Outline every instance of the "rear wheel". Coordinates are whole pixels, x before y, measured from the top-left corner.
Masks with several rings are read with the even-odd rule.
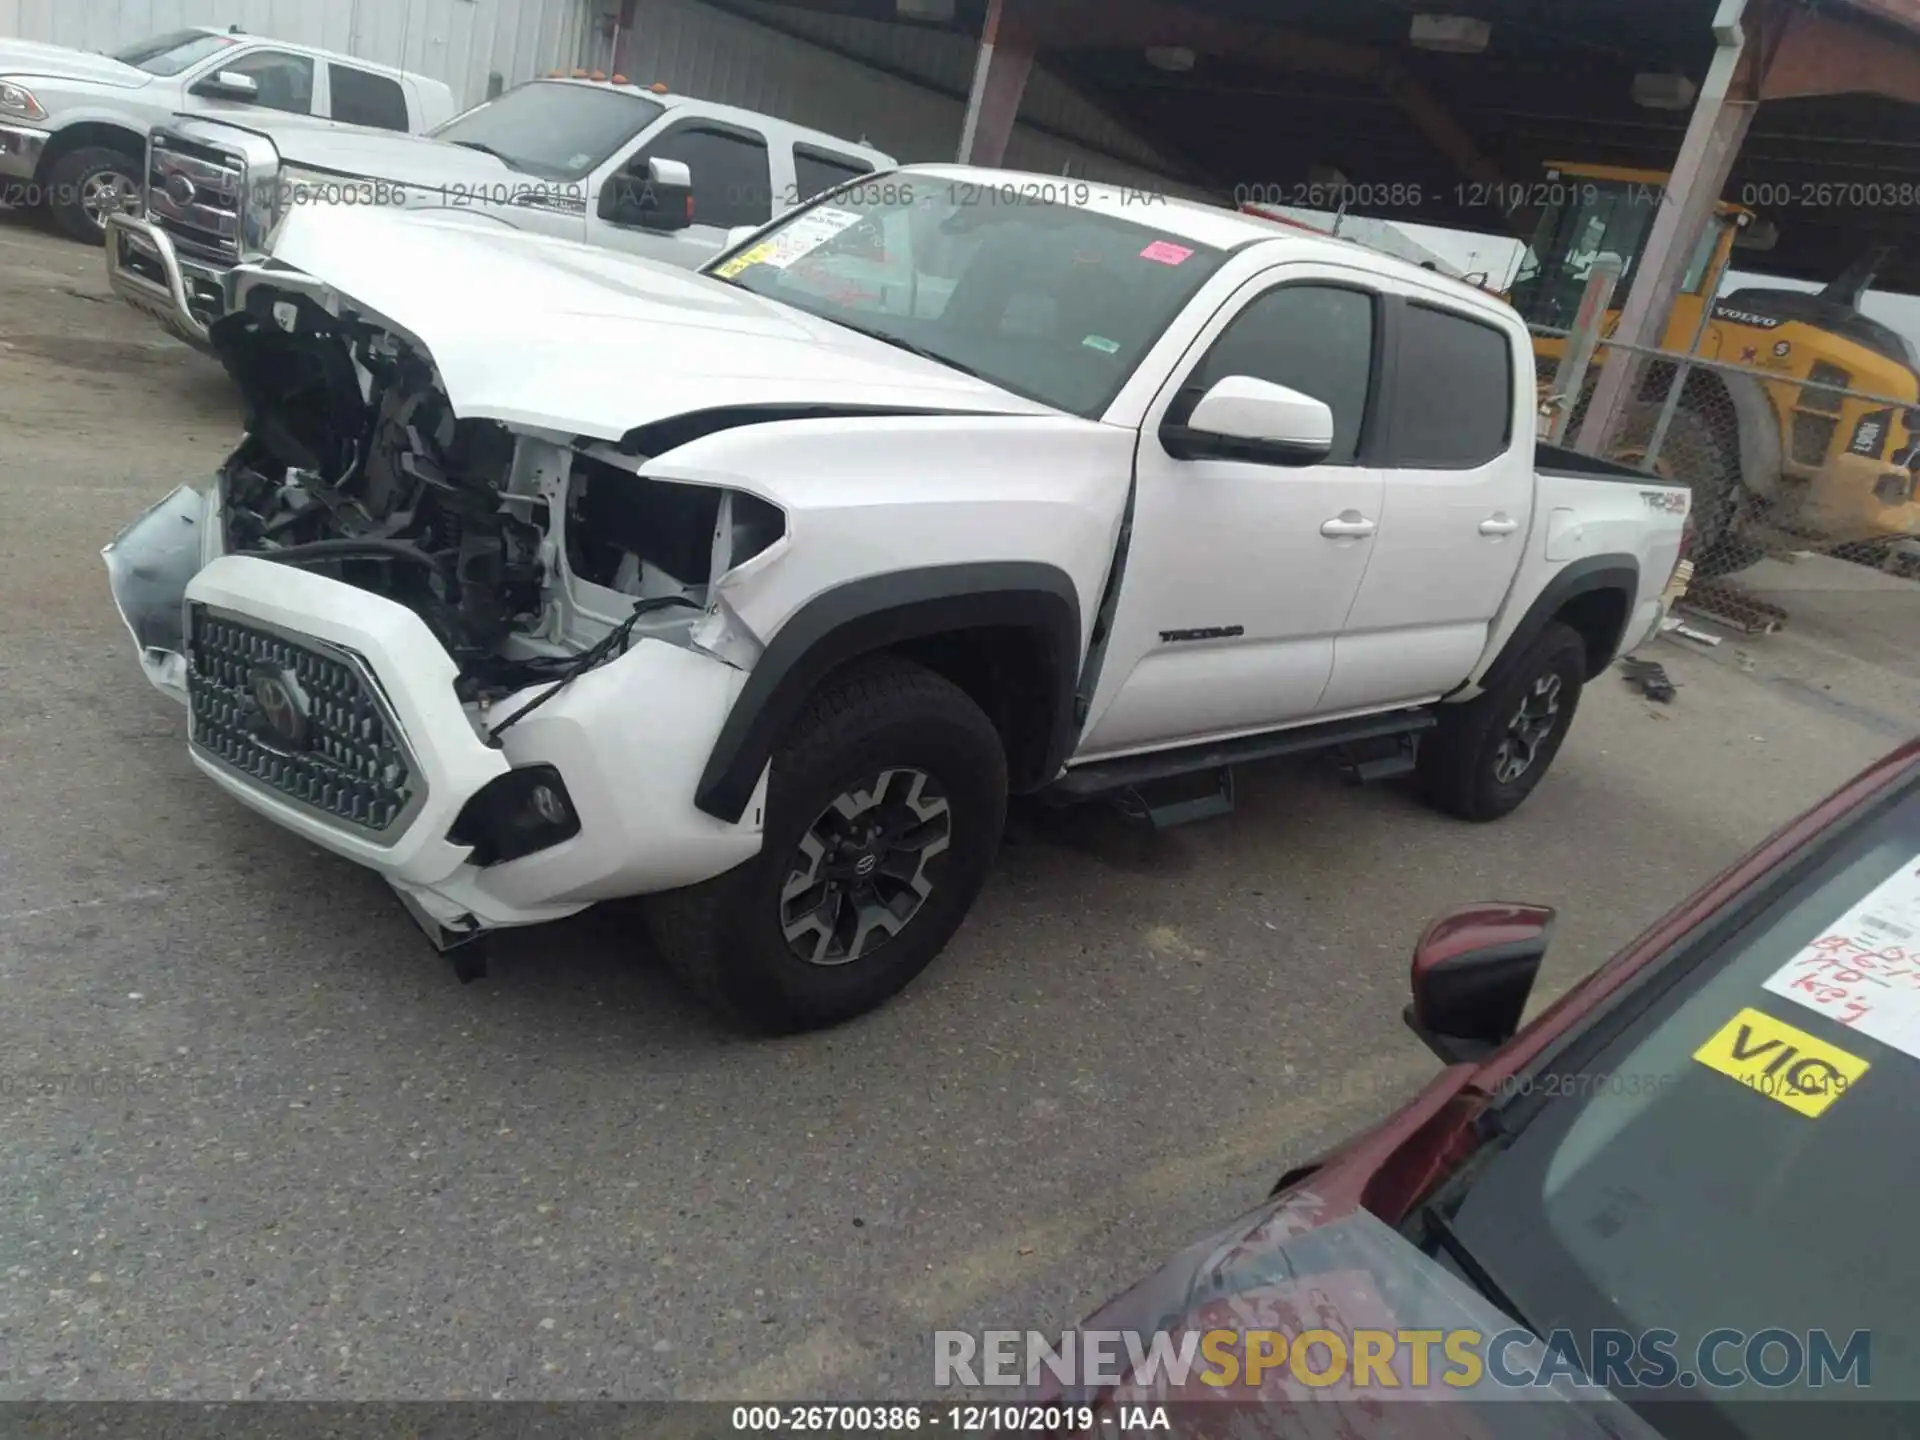
[[[1584,639],[1570,627],[1556,622],[1548,624],[1500,684],[1469,703],[1440,707],[1440,725],[1421,742],[1416,776],[1424,797],[1437,808],[1468,821],[1485,822],[1504,817],[1523,804],[1551,766],[1571,726],[1585,684],[1587,655]]]
[[[140,162],[118,151],[99,147],[77,149],[55,162],[48,171],[48,202],[55,221],[72,238],[94,244],[105,243],[107,215],[132,209],[140,198]]]
[[[1007,779],[1000,739],[989,719],[963,691],[929,670],[893,657],[880,657],[843,671],[815,696],[772,761],[763,849],[752,861],[702,885],[649,898],[649,925],[664,960],[690,988],[730,1017],[756,1031],[791,1032],[839,1023],[881,1005],[913,980],[949,942],[986,880],[1005,824]]]

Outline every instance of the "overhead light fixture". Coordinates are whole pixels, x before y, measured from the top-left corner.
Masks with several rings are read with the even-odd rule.
[[[1416,48],[1447,53],[1478,54],[1486,50],[1490,41],[1491,27],[1489,22],[1469,16],[1417,14],[1411,20],[1410,43]]]
[[[1639,107],[1658,110],[1681,111],[1691,108],[1697,94],[1697,85],[1684,75],[1643,72],[1635,75],[1631,87],[1632,99]]]
[[[950,23],[955,18],[956,10],[955,0],[896,0],[896,13],[899,18],[905,20],[938,23]]]
[[[1191,48],[1176,46],[1157,46],[1148,48],[1144,53],[1148,62],[1156,68],[1173,73],[1185,73],[1193,70],[1197,62],[1196,54]]]

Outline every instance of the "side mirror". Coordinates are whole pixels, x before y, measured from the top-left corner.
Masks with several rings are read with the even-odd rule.
[[[252,76],[234,71],[221,71],[194,86],[194,93],[198,95],[244,101],[257,101],[260,94],[259,82]]]
[[[658,158],[636,160],[609,179],[602,191],[599,206],[600,217],[614,223],[632,225],[663,232],[687,229],[694,221],[694,203],[690,168],[683,162]]]
[[[1289,388],[1247,376],[1229,376],[1220,380],[1197,401],[1184,425],[1162,426],[1162,442],[1169,453],[1180,459],[1232,459],[1287,466],[1307,466],[1323,463],[1331,453],[1335,419],[1325,402]]]
[[[1556,912],[1546,907],[1494,902],[1465,907],[1447,914],[1429,926],[1415,947],[1411,970],[1412,1001],[1405,1013],[1406,1023],[1439,1058],[1450,1064],[1479,1061],[1514,1038],[1552,934]]]

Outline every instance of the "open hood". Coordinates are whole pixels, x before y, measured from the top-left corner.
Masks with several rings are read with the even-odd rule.
[[[238,302],[264,287],[308,288],[289,268],[412,338],[430,355],[456,415],[611,441],[655,422],[696,412],[746,406],[1052,415],[1056,412],[978,379],[741,289],[676,267],[512,229],[506,222],[481,217],[315,206],[295,209],[275,240],[270,264],[243,270]]]
[[[154,77],[146,72],[110,57],[66,47],[19,40],[0,40],[0,76],[29,78],[37,76],[79,80],[122,88],[137,88],[151,83]]]

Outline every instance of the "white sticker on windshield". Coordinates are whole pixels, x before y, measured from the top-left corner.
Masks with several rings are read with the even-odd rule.
[[[758,262],[776,269],[785,269],[863,219],[859,213],[824,206],[799,217],[754,250],[767,252]]]
[[[1920,1058],[1920,857],[1912,858],[1766,981],[1764,988],[1910,1055]]]

